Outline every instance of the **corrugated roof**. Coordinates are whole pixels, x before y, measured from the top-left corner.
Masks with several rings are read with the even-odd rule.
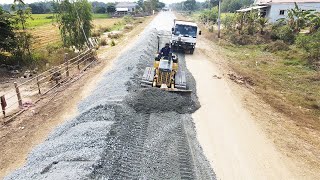
[[[255,6],[251,7],[243,9],[237,10],[237,12],[245,12],[257,9],[260,9],[268,7],[269,6]]]
[[[293,2],[300,3],[312,3],[317,2],[315,3],[320,3],[320,0],[256,0],[255,3],[256,4],[263,4],[278,3],[295,3]]]
[[[116,11],[119,12],[125,12],[129,11],[128,8],[116,8]]]
[[[136,3],[130,2],[118,2],[120,3],[116,4],[116,8],[124,8],[135,7],[138,5]]]

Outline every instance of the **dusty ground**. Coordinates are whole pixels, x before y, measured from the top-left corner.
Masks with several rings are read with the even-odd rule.
[[[244,86],[240,86],[229,80],[227,73],[232,73],[232,70],[227,66],[228,62],[220,47],[214,44],[201,36],[197,45],[197,50],[193,56],[186,56],[188,68],[196,79],[199,99],[202,106],[194,115],[199,140],[217,175],[217,179],[315,179],[319,178],[319,153],[320,145],[318,132],[300,127],[292,120],[278,112],[260,99],[251,88]]]
[[[48,135],[56,126],[77,115],[77,102],[85,98],[96,84],[101,77],[103,73],[107,71],[111,66],[114,59],[123,51],[131,46],[139,36],[139,34],[152,19],[152,16],[143,23],[139,25],[129,33],[125,35],[117,46],[108,49],[103,48],[99,52],[99,58],[105,61],[100,61],[98,65],[91,69],[78,81],[70,86],[65,90],[57,95],[54,99],[47,103],[52,98],[49,96],[45,99],[33,109],[25,113],[13,122],[5,126],[1,126],[0,137],[0,142],[3,146],[0,150],[0,179],[13,170],[23,165],[28,154],[34,146],[44,141]]]

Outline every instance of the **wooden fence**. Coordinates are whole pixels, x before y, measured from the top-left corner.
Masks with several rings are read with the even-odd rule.
[[[90,48],[80,53],[74,58],[68,59],[68,53],[65,54],[65,62],[58,66],[50,69],[20,84],[14,82],[12,86],[12,90],[8,91],[4,94],[0,95],[0,99],[4,122],[5,123],[9,121],[8,119],[10,119],[16,116],[36,103],[45,95],[54,89],[60,86],[69,82],[77,76],[78,76],[96,61],[96,48],[98,43],[96,39],[92,39],[90,42],[93,48]]]

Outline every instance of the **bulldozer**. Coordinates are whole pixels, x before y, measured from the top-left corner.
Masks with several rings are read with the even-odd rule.
[[[154,87],[159,88],[163,90],[174,92],[191,92],[193,91],[187,89],[186,76],[185,72],[180,70],[179,71],[178,58],[176,54],[170,53],[169,56],[156,57],[154,63],[153,67],[147,67],[144,72],[141,82],[141,86],[144,87]]]

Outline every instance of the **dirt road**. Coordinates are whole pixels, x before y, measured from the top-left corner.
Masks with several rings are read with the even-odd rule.
[[[186,55],[187,66],[197,82],[197,94],[202,107],[192,115],[196,126],[198,139],[205,153],[217,175],[217,179],[317,179],[318,176],[316,171],[312,171],[302,164],[297,164],[296,159],[291,159],[278,149],[269,135],[275,129],[268,127],[269,134],[266,133],[267,129],[264,122],[270,121],[270,118],[283,118],[266,104],[258,99],[247,87],[242,87],[229,80],[227,73],[231,73],[227,67],[225,58],[219,50],[219,46],[212,46],[204,37],[200,37],[194,55]],[[256,107],[249,110],[245,104],[249,104]],[[263,106],[265,109],[258,108]],[[287,150],[292,152],[292,149]]]
[[[225,179],[292,179],[293,177],[287,169],[280,155],[256,125],[250,115],[242,105],[236,95],[229,86],[222,74],[207,57],[202,54],[197,50],[193,56],[186,56],[187,65],[190,71],[196,79],[198,96],[202,107],[192,115],[196,124],[199,141],[216,172],[218,178]]]

